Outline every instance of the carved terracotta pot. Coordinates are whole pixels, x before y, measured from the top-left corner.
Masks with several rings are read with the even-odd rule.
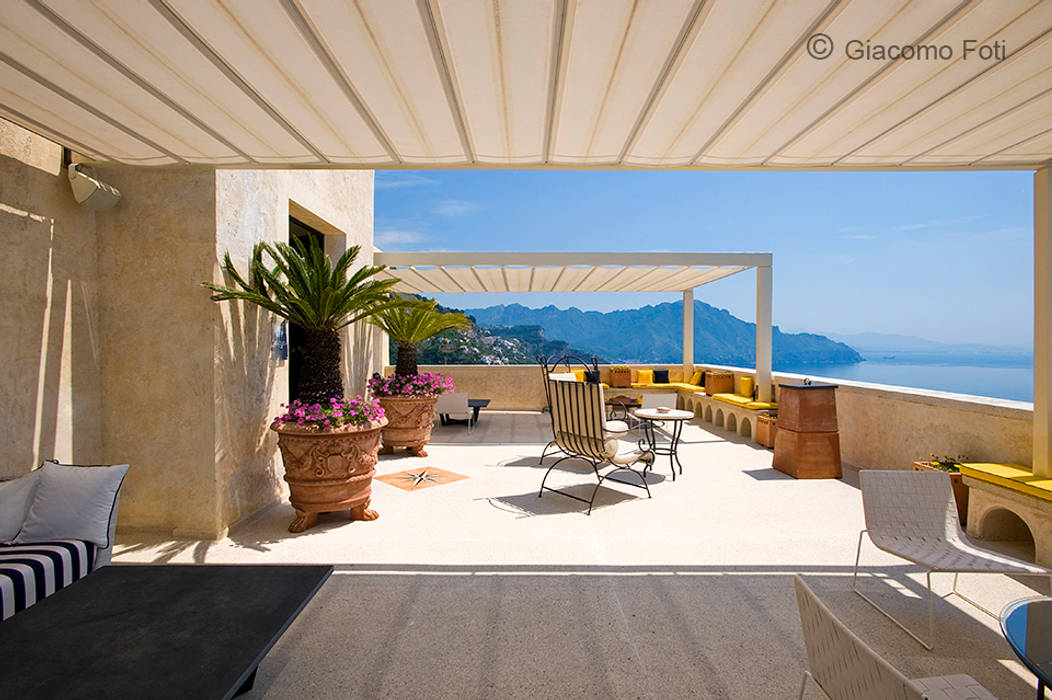
[[[388,421],[382,432],[383,454],[390,454],[394,447],[407,447],[416,456],[427,456],[424,446],[430,439],[434,418],[434,408],[438,396],[427,397],[377,397]]]
[[[289,526],[289,532],[301,532],[317,523],[319,513],[349,510],[350,520],[375,520],[379,513],[368,508],[371,496],[371,483],[375,468],[380,441],[380,433],[387,420],[382,419],[362,426],[348,426],[329,432],[311,431],[295,424],[271,427],[278,435],[278,443],[285,469],[285,479],[290,489],[290,501],[296,512],[296,518]]]

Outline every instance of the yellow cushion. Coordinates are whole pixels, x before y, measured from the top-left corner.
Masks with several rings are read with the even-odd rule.
[[[778,404],[774,402],[769,402],[753,401],[750,397],[746,397],[735,394],[724,393],[712,395],[714,399],[748,409],[753,410],[777,409]]]
[[[775,402],[771,402],[751,401],[745,405],[745,408],[752,410],[760,410],[777,409],[779,405]]]
[[[683,390],[694,393],[704,391],[703,387],[693,385],[679,382],[661,383],[663,384],[635,382],[631,384],[631,388],[642,389],[670,389],[668,388]]]
[[[640,369],[637,373],[637,382],[643,384],[652,384],[654,380],[653,371],[652,369]]]
[[[993,463],[962,463],[959,470],[963,475],[992,483],[1048,501],[1052,501],[1052,478],[1035,476],[1032,471],[1021,465],[1012,463],[1001,464]]]
[[[694,372],[690,379],[688,383],[694,385],[700,385],[702,374],[701,372]]]
[[[738,394],[742,396],[752,397],[754,380],[749,376],[742,376],[738,378]]]
[[[751,401],[751,397],[746,397],[735,394],[725,393],[720,393],[713,396],[716,400],[736,405],[743,406]]]
[[[577,370],[573,370],[573,374],[574,374],[577,382],[585,382],[585,370],[581,369]]]

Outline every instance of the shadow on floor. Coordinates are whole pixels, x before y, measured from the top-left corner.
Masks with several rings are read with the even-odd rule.
[[[777,567],[639,566],[433,566],[364,564],[339,568],[261,664],[252,697],[488,697],[778,698],[795,696],[806,661],[790,573]],[[1034,686],[1025,672],[1002,661],[1014,658],[1000,634],[953,605],[940,600],[936,610],[942,644],[927,653],[853,593],[843,567],[801,567],[801,571],[822,600],[869,645],[910,678],[968,672],[1003,700],[1032,697]],[[908,615],[919,600],[893,587],[909,585],[898,578],[888,581],[887,605]]]

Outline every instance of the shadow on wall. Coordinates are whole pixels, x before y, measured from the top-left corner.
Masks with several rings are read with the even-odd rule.
[[[0,404],[0,420],[5,426],[7,451],[0,476],[15,476],[29,471],[45,459],[54,457],[64,461],[99,462],[101,441],[97,317],[94,213],[75,205],[66,180],[7,156],[0,156],[0,248],[7,270],[0,278],[0,297],[7,300],[0,337],[0,355],[5,359],[0,375],[5,397]]]
[[[366,391],[366,382],[374,366],[373,359],[376,332],[373,326],[363,322],[357,322],[351,326],[347,335],[350,347],[343,349],[348,369],[345,385],[349,395],[364,395]]]
[[[228,524],[280,499],[284,491],[276,438],[269,427],[285,399],[286,390],[276,387],[279,361],[271,357],[274,316],[256,306],[237,301],[216,306],[220,321],[216,326],[217,365],[216,370],[216,441],[215,450],[218,496],[221,520]]]

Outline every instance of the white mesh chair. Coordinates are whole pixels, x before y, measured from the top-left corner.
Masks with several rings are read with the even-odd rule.
[[[607,427],[603,388],[597,384],[552,380],[548,381],[555,444],[566,455],[553,463],[544,474],[538,497],[542,496],[546,489],[588,504],[589,515],[599,488],[608,479],[627,485],[645,489],[650,498],[650,493],[644,472],[630,468],[638,462],[651,463],[654,457],[652,452],[641,449],[635,444],[619,440]],[[574,458],[585,459],[592,467],[598,481],[589,500],[564,491],[546,486],[546,480],[553,469],[565,460]],[[639,484],[614,478],[613,474],[621,471],[629,472],[638,477]],[[599,469],[607,464],[615,468],[603,475]]]
[[[997,615],[957,590],[958,578],[960,573],[990,573],[1047,576],[1052,580],[1052,570],[974,546],[965,537],[960,527],[949,475],[940,471],[864,470],[859,473],[866,528],[860,532],[853,576],[853,590],[927,649],[932,649],[935,641],[933,602],[931,575],[939,572],[954,573],[953,589],[951,593],[988,614]],[[926,569],[928,596],[928,641],[921,638],[858,589],[857,581],[862,542],[866,533],[877,548],[907,560]]]
[[[677,402],[677,393],[661,393],[657,394],[642,394],[641,408],[646,409],[664,407],[675,409]]]
[[[435,414],[443,425],[446,424],[446,418],[462,419],[466,420],[469,432],[473,426],[472,414],[468,404],[468,394],[461,392],[446,392],[438,396],[435,406]]]
[[[809,678],[832,700],[867,700],[878,698],[885,700],[994,700],[994,696],[972,678],[964,674],[916,679],[908,679],[877,654],[835,617],[799,576],[794,576],[794,582],[808,662],[800,688],[799,699],[803,697]]]

